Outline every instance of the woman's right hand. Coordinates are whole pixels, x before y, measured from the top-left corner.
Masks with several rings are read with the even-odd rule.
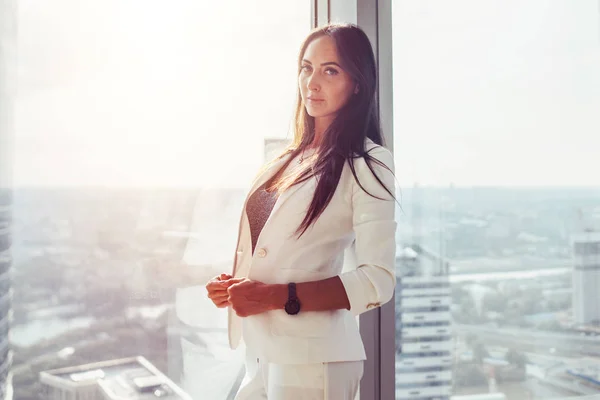
[[[228,298],[229,298],[228,290],[227,290],[230,285],[228,281],[233,278],[230,274],[222,274],[211,279],[206,285],[208,296],[218,308],[223,308],[229,306]]]

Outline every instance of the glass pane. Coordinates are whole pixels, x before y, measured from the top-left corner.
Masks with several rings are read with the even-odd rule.
[[[133,0],[59,0],[45,3],[21,1],[15,15],[18,27],[13,61],[18,67],[18,94],[15,99],[14,185],[12,206],[0,198],[0,223],[5,225],[4,208],[12,212],[11,249],[14,317],[10,333],[14,392],[17,399],[63,398],[71,390],[81,393],[98,390],[118,392],[117,372],[125,382],[164,394],[180,390],[195,399],[228,400],[240,384],[243,373],[241,350],[228,350],[225,309],[216,309],[206,295],[205,282],[217,274],[231,271],[241,207],[254,175],[270,155],[271,147],[287,139],[295,99],[297,50],[310,27],[310,1],[181,1]],[[169,377],[168,385],[158,386],[154,375]],[[5,241],[0,224],[0,246]],[[74,388],[78,382],[87,388]]]
[[[600,394],[600,156],[600,12],[597,0],[539,0],[517,1],[496,0],[418,1],[393,1],[394,115],[396,170],[402,189],[402,209],[399,213],[397,310],[396,399],[447,399],[453,396],[482,399],[547,399]]]
[[[17,36],[16,21],[16,1],[0,1],[0,399],[12,399],[11,370],[13,363],[13,355],[10,350],[9,331],[12,315],[11,267],[12,263],[10,251],[12,240],[11,232],[12,224],[12,191],[14,128],[14,111],[16,88],[16,63],[17,51],[16,40]]]

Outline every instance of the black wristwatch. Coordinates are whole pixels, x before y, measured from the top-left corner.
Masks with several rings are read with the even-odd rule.
[[[296,293],[296,283],[288,283],[288,300],[285,305],[285,311],[290,315],[297,315],[300,311],[301,305]]]

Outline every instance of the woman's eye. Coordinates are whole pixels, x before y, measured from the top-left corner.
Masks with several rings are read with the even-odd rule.
[[[301,65],[301,70],[304,71],[306,71],[310,69],[311,67],[308,65],[303,65],[302,67]]]
[[[324,71],[330,75],[337,75],[338,73],[338,71],[332,68],[328,68]]]

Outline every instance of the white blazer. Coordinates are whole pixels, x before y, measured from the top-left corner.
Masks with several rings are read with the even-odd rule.
[[[355,171],[362,186],[370,193],[384,200],[371,197],[357,183],[347,162],[343,168],[339,182],[331,201],[315,223],[298,239],[293,235],[303,218],[313,196],[317,181],[314,177],[281,193],[260,234],[253,255],[246,205],[249,195],[272,176],[282,166],[290,155],[285,155],[255,180],[243,207],[232,275],[271,284],[286,284],[320,280],[339,275],[349,298],[351,310],[303,311],[296,315],[289,315],[283,310],[276,310],[241,318],[228,306],[228,327],[230,348],[236,349],[242,336],[246,346],[259,356],[274,363],[291,364],[364,360],[366,356],[355,316],[386,303],[393,297],[395,285],[395,202],[374,177],[363,158],[354,159]],[[371,156],[379,160],[394,171],[393,157],[390,151],[367,138],[365,146]],[[393,173],[372,161],[372,166],[381,180],[391,192],[395,194],[395,179]],[[342,273],[344,250],[353,244],[356,256],[356,269]]]

